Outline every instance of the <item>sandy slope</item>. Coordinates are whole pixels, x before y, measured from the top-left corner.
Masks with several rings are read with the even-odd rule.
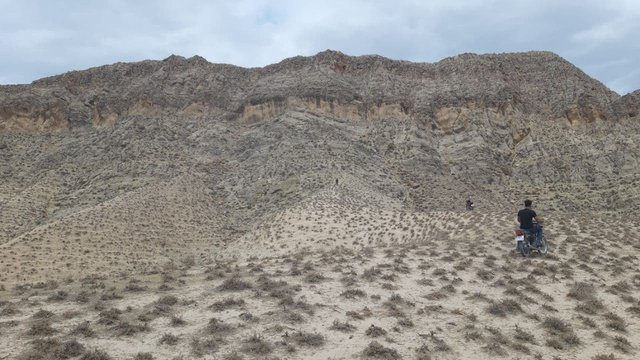
[[[611,353],[615,359],[636,358],[640,340],[640,276],[638,258],[637,227],[611,215],[586,216],[557,213],[546,214],[551,253],[526,259],[514,252],[511,234],[512,214],[435,212],[430,214],[374,210],[336,199],[335,188],[274,217],[222,251],[210,250],[204,257],[168,259],[164,266],[143,275],[123,271],[102,279],[76,274],[70,282],[16,287],[3,292],[0,313],[0,354],[12,359],[19,355],[40,358],[39,353],[53,354],[63,346],[51,341],[48,346],[33,344],[34,339],[50,337],[61,343],[75,339],[84,346],[84,356],[98,356],[90,349],[101,349],[116,359],[145,358],[140,353],[147,352],[157,359],[281,358],[298,359],[402,358],[483,359],[497,358],[588,359]],[[33,316],[41,309],[52,311],[51,334]],[[69,333],[85,320],[96,335],[85,337]],[[116,316],[111,309],[122,310]]]

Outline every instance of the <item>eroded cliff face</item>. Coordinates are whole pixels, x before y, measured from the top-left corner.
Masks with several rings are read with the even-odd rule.
[[[37,123],[43,111],[50,111],[55,106],[67,125],[78,126],[109,123],[112,118],[125,118],[132,115],[152,116],[180,114],[185,116],[206,114],[210,109],[245,118],[253,111],[266,111],[265,116],[270,117],[288,106],[329,107],[324,110],[349,118],[367,119],[390,115],[384,113],[389,106],[400,107],[399,113],[413,115],[418,122],[432,119],[442,108],[471,106],[483,108],[519,107],[522,112],[549,117],[564,117],[573,123],[589,122],[595,119],[615,119],[631,116],[624,106],[615,105],[620,97],[555,54],[543,52],[494,55],[462,55],[432,64],[411,63],[374,56],[350,57],[337,52],[327,51],[312,57],[297,57],[263,68],[245,69],[227,65],[212,64],[199,57],[187,59],[175,55],[164,60],[126,64],[120,63],[43,79],[26,86],[3,87],[0,92],[1,122],[5,128],[18,128],[12,125],[29,118]],[[15,112],[26,116],[19,121],[11,116]]]
[[[284,114],[290,110],[311,111],[340,121],[349,122],[357,122],[366,121],[373,122],[388,118],[406,118],[411,116],[403,102],[371,104],[367,106],[360,101],[342,102],[336,99],[326,99],[318,97],[314,98],[306,98],[288,97],[283,99],[272,99],[262,103],[254,104],[247,104],[243,106],[239,120],[244,123],[255,123],[263,121],[268,121]]]
[[[488,208],[502,209],[527,195],[545,196],[549,208],[575,210],[577,204],[596,209],[632,208],[640,201],[633,189],[638,173],[640,95],[636,92],[621,97],[553,53],[539,52],[494,55],[465,54],[430,64],[391,60],[377,56],[351,57],[332,50],[309,57],[296,57],[262,68],[249,69],[210,63],[199,57],[186,59],[175,55],[164,60],[114,64],[43,79],[28,85],[0,86],[0,169],[5,203],[29,204],[31,210],[6,219],[5,232],[13,234],[30,225],[117,197],[128,191],[184,175],[194,176],[207,185],[216,207],[216,218],[222,218],[232,234],[263,215],[298,203],[341,178],[355,188],[376,191],[375,206],[404,206],[415,210],[454,209],[470,195]],[[560,188],[576,185],[567,194],[557,195]],[[27,192],[39,195],[26,199]]]

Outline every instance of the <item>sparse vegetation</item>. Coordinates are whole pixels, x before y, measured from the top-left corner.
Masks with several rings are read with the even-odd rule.
[[[371,341],[363,351],[363,356],[367,358],[378,359],[391,360],[400,359],[401,357],[398,352],[394,349],[385,347],[376,341]]]
[[[224,291],[240,291],[252,288],[252,286],[249,282],[245,281],[238,277],[234,276],[225,280],[224,280],[222,284],[218,287],[219,290]]]
[[[362,252],[339,248],[317,252],[302,250],[280,257],[254,257],[249,260],[208,260],[202,255],[188,270],[179,263],[133,277],[124,273],[118,278],[88,277],[79,281],[23,286],[17,296],[0,303],[0,336],[14,336],[15,330],[30,343],[15,356],[21,359],[47,359],[32,343],[37,340],[39,348],[60,349],[66,341],[88,339],[91,345],[104,346],[105,342],[136,344],[151,337],[163,351],[190,349],[182,358],[214,358],[229,359],[285,357],[305,358],[317,353],[333,353],[330,346],[348,338],[366,342],[368,347],[340,349],[348,356],[377,359],[456,357],[470,349],[480,359],[498,357],[536,357],[547,352],[561,358],[568,355],[610,351],[621,357],[633,356],[637,314],[637,290],[640,286],[640,272],[620,275],[609,285],[600,286],[596,274],[605,277],[627,255],[591,255],[590,261],[571,262],[560,252],[526,259],[509,252],[489,254],[478,248],[473,256],[464,239],[456,242],[431,243],[427,246],[397,243],[378,246],[367,256]],[[130,352],[116,355],[130,359],[161,356],[130,347]],[[69,351],[77,358],[101,354],[69,343]],[[160,290],[159,285],[170,284],[173,289]]]
[[[318,347],[324,345],[325,341],[325,337],[323,335],[316,333],[298,332],[293,335],[293,340],[300,345],[314,347]]]
[[[273,346],[267,342],[261,337],[254,334],[248,338],[244,341],[241,347],[241,351],[245,353],[258,356],[261,355],[265,355],[271,353],[273,350]]]
[[[367,336],[374,337],[378,337],[383,336],[387,334],[387,331],[383,329],[382,328],[372,324],[366,331],[365,333]]]

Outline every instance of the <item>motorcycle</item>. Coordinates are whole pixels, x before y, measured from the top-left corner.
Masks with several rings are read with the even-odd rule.
[[[546,254],[548,251],[548,244],[543,233],[541,237],[539,246],[534,246],[535,238],[535,234],[525,233],[520,229],[516,229],[515,234],[516,250],[520,252],[523,257],[528,257],[534,250],[540,254]],[[538,226],[543,227],[539,224]]]

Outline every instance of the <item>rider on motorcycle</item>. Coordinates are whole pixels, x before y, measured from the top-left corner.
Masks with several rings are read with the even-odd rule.
[[[528,199],[524,201],[525,208],[519,211],[517,217],[518,222],[522,231],[529,234],[533,234],[535,240],[533,246],[538,247],[540,246],[540,240],[542,237],[542,227],[538,224],[542,224],[542,219],[537,217],[537,215],[535,211],[531,209],[532,201]]]

